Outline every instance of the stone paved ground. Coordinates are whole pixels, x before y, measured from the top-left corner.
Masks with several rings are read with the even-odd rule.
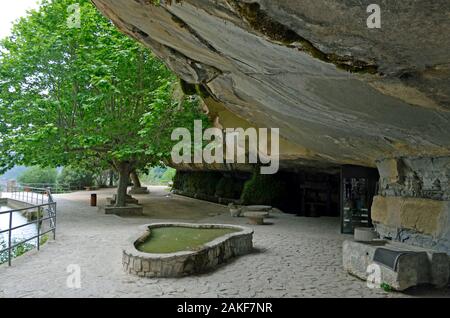
[[[14,260],[12,267],[0,266],[0,297],[318,297],[402,297],[419,295],[449,296],[449,291],[416,290],[410,295],[368,289],[365,283],[344,273],[341,263],[341,245],[346,236],[339,234],[339,220],[334,218],[303,218],[278,213],[271,221],[271,225],[255,226],[255,253],[237,259],[208,274],[178,279],[146,279],[129,276],[121,270],[121,249],[126,240],[138,225],[165,220],[146,217],[129,219],[98,214],[95,208],[88,207],[89,193],[79,192],[74,194],[58,196],[58,236],[56,241],[51,240],[38,252],[33,251]],[[152,195],[145,197],[138,197],[148,203],[146,214],[173,219],[182,213],[184,221],[192,213],[192,217],[196,222],[229,223],[245,224],[247,220],[231,218],[225,213],[226,209],[218,205],[177,196],[166,197],[167,191],[161,188],[152,188]],[[71,264],[80,264],[82,281],[80,290],[67,288],[67,266]],[[99,192],[100,203],[107,196],[110,190]]]

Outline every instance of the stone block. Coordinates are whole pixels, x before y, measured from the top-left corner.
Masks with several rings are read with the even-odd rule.
[[[143,260],[142,263],[142,268],[143,272],[147,272],[150,271],[150,264],[148,260]]]
[[[447,225],[447,221],[449,214],[449,201],[442,201],[420,198],[398,197],[389,197],[375,196],[373,202],[371,211],[373,222],[400,229],[410,229],[421,233],[430,235],[434,237],[438,237],[442,235],[448,230]]]
[[[134,258],[133,261],[133,270],[137,272],[140,272],[142,269],[142,263],[141,259],[137,258]]]
[[[148,194],[150,193],[147,187],[133,187],[129,190],[128,194],[130,195],[135,194],[135,195],[138,194]]]
[[[142,216],[143,214],[143,207],[139,205],[135,204],[128,204],[124,207],[106,206],[98,206],[99,212],[106,214],[112,214],[120,216]]]
[[[390,158],[392,159],[387,159],[377,162],[377,167],[380,175],[380,179],[387,184],[395,183],[399,182],[400,176],[399,165],[399,161],[394,158]]]
[[[377,264],[380,271],[380,283],[384,283],[399,291],[402,291],[414,286],[425,284],[429,284],[439,288],[447,286],[450,277],[449,270],[449,256],[445,253],[419,248],[396,242],[380,242],[366,243],[351,241],[344,241],[343,248],[343,265],[345,270],[351,274],[365,280],[368,278],[368,274],[369,265]],[[396,251],[407,251],[411,253],[401,255],[398,259],[398,265],[396,270],[374,262],[374,256],[376,249],[381,247]]]
[[[355,241],[365,242],[372,241],[378,237],[378,236],[374,229],[372,228],[370,228],[358,227],[354,229],[354,237]]]

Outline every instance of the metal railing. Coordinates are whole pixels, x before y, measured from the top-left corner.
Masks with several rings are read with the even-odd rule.
[[[7,194],[8,198],[19,201],[32,204],[42,204],[50,202],[51,191],[50,188],[35,188],[27,186],[20,186],[14,188],[11,192]]]
[[[15,248],[33,240],[37,241],[36,246],[37,250],[40,250],[41,238],[45,235],[51,232],[53,233],[53,239],[56,239],[56,202],[54,202],[50,188],[45,189],[41,188],[26,188],[22,189],[14,189],[14,191],[6,194],[6,198],[24,202],[31,205],[28,207],[8,210],[0,213],[0,215],[9,214],[9,225],[7,230],[0,230],[0,236],[2,236],[6,233],[8,234],[7,247],[1,250],[0,251],[0,255],[3,253],[8,252],[8,265],[11,266],[12,253]],[[12,231],[36,224],[37,234],[17,242],[18,241],[12,242]],[[15,213],[27,214],[25,213],[29,212],[37,216],[25,223],[17,226],[13,226],[13,217]],[[45,228],[45,221],[48,221],[48,229]]]
[[[83,190],[84,188],[85,187],[80,184],[74,183],[21,183],[18,185],[24,188],[28,187],[29,188],[45,188],[43,189],[51,188],[53,194],[60,194],[69,193],[74,191]]]

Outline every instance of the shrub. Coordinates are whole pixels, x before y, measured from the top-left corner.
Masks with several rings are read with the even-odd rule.
[[[23,184],[37,184],[48,185],[55,184],[56,182],[57,173],[56,169],[52,168],[43,168],[35,166],[30,168],[25,171],[18,177],[18,181]]]
[[[173,188],[177,190],[184,191],[186,179],[187,179],[187,174],[181,171],[176,171],[173,181]]]
[[[57,178],[58,185],[63,185],[70,186],[71,189],[82,189],[85,187],[92,186],[94,183],[94,173],[80,168],[65,167]]]
[[[223,198],[234,199],[239,199],[243,190],[244,185],[244,181],[243,180],[227,176],[223,176],[219,181],[217,184],[216,189],[216,196]]]
[[[177,171],[174,180],[174,189],[180,190],[189,194],[201,194],[210,196],[214,196],[216,192],[216,186],[219,181],[221,177],[221,173],[215,172],[204,172],[194,171],[196,172]]]
[[[33,249],[34,249],[34,245],[33,245],[29,243],[21,243],[12,249],[11,253],[11,257],[13,258],[18,257]],[[0,253],[0,264],[6,263],[8,260],[8,251],[4,251],[6,252]],[[7,244],[1,237],[0,239],[0,250],[6,249],[7,248]],[[13,240],[11,245],[18,244],[17,240]]]
[[[245,183],[243,191],[242,190],[241,200],[244,205],[255,205],[262,204],[267,205],[278,206],[282,205],[285,196],[287,184],[276,175],[262,175],[256,172],[255,172],[250,180]]]

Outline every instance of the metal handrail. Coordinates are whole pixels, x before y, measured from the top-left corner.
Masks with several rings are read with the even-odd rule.
[[[10,194],[10,199],[12,199],[28,203],[35,204],[33,203],[39,204],[39,203],[43,204],[45,202],[49,202],[47,197],[51,192],[50,188],[36,188],[24,186],[14,187]]]
[[[8,252],[8,265],[11,266],[12,250],[16,247],[24,243],[37,239],[36,249],[40,251],[40,240],[42,236],[53,231],[53,239],[56,239],[56,202],[54,202],[50,188],[27,188],[27,191],[20,191],[16,188],[11,194],[11,199],[21,201],[30,205],[28,194],[26,196],[22,193],[36,193],[38,201],[40,195],[43,202],[45,195],[47,198],[47,203],[39,204],[24,208],[16,209],[0,212],[0,215],[9,214],[9,224],[8,229],[0,231],[0,234],[8,233],[8,247],[0,251],[0,253]],[[33,224],[37,224],[37,235],[28,238],[12,244],[12,231],[25,227]],[[37,218],[33,220],[15,227],[12,227],[13,213],[31,210],[37,210]],[[50,221],[50,229],[44,232],[41,232],[41,223],[48,220]],[[41,213],[44,209],[48,216],[44,217]],[[35,192],[29,192],[31,191],[37,191]],[[31,197],[33,201],[33,195]]]
[[[0,231],[0,235],[1,234],[18,229],[25,227],[29,225],[36,224],[40,222],[41,221],[49,220],[53,217],[45,217],[47,218],[42,218],[38,220],[34,220],[30,221],[27,223],[14,227],[13,227],[9,229]],[[16,210],[12,210],[12,212],[19,212]],[[7,212],[10,213],[10,211]]]
[[[53,193],[67,193],[72,192],[78,190],[83,190],[84,188],[81,183],[19,183],[19,185],[23,187],[42,188],[51,188]]]
[[[24,208],[15,209],[12,211],[17,212],[21,212],[25,211],[42,207],[49,206],[52,202],[48,203],[39,205],[34,205],[30,207]],[[6,211],[0,212],[0,216],[2,214],[6,214],[10,213],[10,210]],[[25,203],[27,203],[26,201]]]

